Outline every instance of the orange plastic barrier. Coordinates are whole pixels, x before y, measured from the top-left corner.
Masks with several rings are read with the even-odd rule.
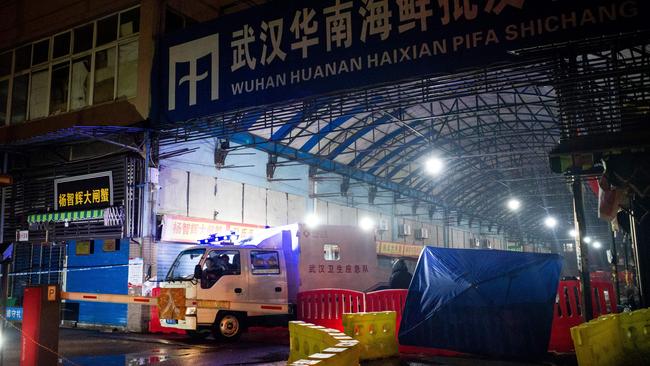
[[[160,325],[158,310],[158,306],[150,306],[150,319],[148,329],[150,333],[155,333],[178,334],[184,334],[186,333],[183,329],[170,328],[164,327]],[[155,297],[159,296],[161,289],[157,287],[152,289],[151,297]]]
[[[578,325],[584,322],[580,307],[581,293],[580,282],[577,280],[565,280],[560,282],[554,310],[554,316],[549,344],[549,351],[562,352],[574,352],[574,347],[573,342],[571,337],[570,328]],[[592,298],[593,318],[606,314],[615,313],[617,308],[616,297],[612,283],[594,279],[591,283],[592,289]]]
[[[297,297],[297,313],[298,319],[307,322],[338,330],[343,331],[342,318],[342,313],[356,313],[365,311],[365,293],[357,291],[340,289],[317,289],[299,293]]]

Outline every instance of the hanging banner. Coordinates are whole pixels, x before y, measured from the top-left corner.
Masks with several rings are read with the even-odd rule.
[[[54,206],[55,210],[73,210],[97,208],[105,208],[113,205],[113,192],[112,171],[103,172],[57,179],[54,180]]]
[[[418,258],[424,246],[420,245],[407,244],[401,243],[385,242],[377,242],[377,254],[380,255],[394,257],[401,257]]]
[[[479,67],[514,59],[508,51],[647,28],[649,2],[638,0],[575,0],[567,1],[545,0],[410,0],[325,0],[321,1],[274,1],[251,9],[215,19],[163,37],[160,43],[154,89],[153,114],[160,114],[152,119],[164,122],[183,121],[220,112],[386,83],[448,73],[470,67]],[[244,119],[241,123],[253,123]]]
[[[241,237],[251,236],[258,229],[263,228],[263,226],[219,221],[175,215],[163,215],[163,224],[161,236],[161,241],[185,243],[197,243],[198,240],[206,238],[212,234],[223,233],[227,231],[234,231]]]
[[[417,245],[405,245],[403,251],[403,256],[405,257],[418,258],[424,247],[425,246]]]
[[[399,257],[403,255],[404,245],[405,244],[399,243],[383,242],[379,242],[377,253],[381,255],[394,256]]]

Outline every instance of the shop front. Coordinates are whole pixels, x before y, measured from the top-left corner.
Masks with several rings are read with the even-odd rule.
[[[139,235],[140,192],[137,187],[142,181],[142,159],[137,155],[117,154],[106,157],[39,167],[35,169],[15,169],[12,173],[16,182],[7,190],[5,211],[6,223],[4,240],[14,242],[15,251],[10,278],[10,305],[20,308],[25,286],[41,284],[60,284],[65,291],[128,294],[131,245],[132,239]],[[65,302],[63,319],[81,325],[127,327],[127,305],[99,304]],[[9,233],[16,233],[16,238],[8,238]]]

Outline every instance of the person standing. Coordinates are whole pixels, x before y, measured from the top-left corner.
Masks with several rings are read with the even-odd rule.
[[[408,289],[412,278],[412,276],[408,271],[405,261],[403,259],[398,259],[393,265],[392,272],[389,283],[391,289]]]

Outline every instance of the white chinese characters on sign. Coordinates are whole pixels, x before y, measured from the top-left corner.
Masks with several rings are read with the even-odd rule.
[[[451,22],[453,15],[453,20],[457,20],[464,18],[467,20],[475,20],[478,14],[479,6],[476,4],[480,1],[474,0],[437,0],[442,12],[441,22],[444,26]],[[510,6],[522,10],[525,0],[488,0],[483,9],[486,13],[492,13],[499,15],[506,7]]]
[[[416,27],[416,22],[420,22],[420,31],[427,31],[427,18],[433,16],[433,11],[427,7],[430,5],[430,0],[396,0],[399,10],[400,25],[397,27],[400,34]]]
[[[379,35],[382,41],[387,39],[392,28],[390,21],[392,14],[389,8],[387,0],[361,0],[365,4],[359,9],[359,13],[362,15],[363,19],[361,34],[360,38],[362,42],[366,43],[367,36],[372,35]]]
[[[291,44],[291,50],[301,49],[302,53],[302,58],[304,59],[308,57],[308,48],[319,44],[319,40],[316,35],[318,28],[318,23],[314,18],[316,14],[315,9],[302,8],[304,9],[296,11],[290,30],[294,35],[296,41]]]
[[[337,0],[333,6],[325,8],[323,12],[326,17],[325,21],[326,25],[326,46],[328,52],[332,50],[332,43],[338,48],[342,47],[349,48],[352,44],[352,21],[351,14],[352,2],[341,3],[340,0]]]
[[[477,4],[473,4],[471,0],[438,0],[439,4],[442,9],[443,15],[441,21],[443,25],[449,24],[451,20],[452,7],[453,5],[453,19],[458,20],[459,18],[464,16],[468,20],[472,20],[476,18],[478,10]]]
[[[219,40],[219,34],[215,34],[201,38],[175,46],[169,48],[169,74],[168,97],[168,110],[174,110],[176,107],[176,89],[186,82],[189,89],[188,105],[192,106],[197,104],[197,82],[206,78],[210,73],[210,96],[211,100],[215,100],[219,99],[219,54],[218,50]],[[197,64],[198,60],[206,56],[210,56],[210,68],[202,73],[198,75]],[[189,71],[187,75],[181,77],[177,82],[176,70],[179,63],[189,63]]]
[[[409,62],[476,47],[499,43],[497,32],[491,28],[484,32],[458,34],[458,28],[449,26],[447,32],[445,25],[455,22],[474,22],[478,15],[489,14],[494,17],[514,8],[522,9],[526,0],[325,0],[324,6],[292,8],[284,14],[244,20],[229,30],[220,33],[226,37],[215,34],[169,48],[168,111],[176,109],[178,103],[188,108],[204,102],[218,100],[220,91],[233,96],[259,92],[370,69]],[[94,197],[60,195],[60,207],[78,199],[85,201]],[[221,76],[227,85],[219,85],[219,56],[224,56],[223,66],[228,67]],[[228,51],[220,53],[219,39]],[[293,65],[282,65],[289,61]],[[211,89],[207,93],[208,82]],[[409,41],[413,44],[404,47]],[[365,47],[368,51],[358,49]]]
[[[324,43],[326,53],[341,48],[350,48],[353,44],[355,36],[365,44],[373,35],[383,42],[389,38],[393,29],[393,9],[400,18],[396,25],[399,34],[418,29],[423,33],[430,29],[430,20],[437,16],[442,26],[457,20],[473,20],[477,18],[479,11],[499,15],[507,7],[522,9],[526,0],[487,0],[484,6],[477,0],[362,0],[357,4],[350,0],[330,0],[330,5],[323,8],[321,14],[313,8],[302,8],[295,11],[290,19],[279,18],[271,20],[262,20],[257,29],[252,24],[244,24],[241,29],[232,32],[230,43],[232,58],[231,71],[237,71],[242,69],[255,70],[258,64],[268,65],[275,61],[286,61],[287,53],[282,48],[285,20],[292,20],[288,31],[293,35],[290,45],[291,51],[298,51],[302,59],[309,59],[309,50]],[[362,24],[359,34],[353,34],[354,14]],[[319,31],[319,18],[323,19],[324,32]],[[187,80],[192,83],[194,79],[189,76]],[[325,34],[323,43],[319,37]],[[190,95],[190,106],[193,99]]]
[[[247,24],[245,24],[242,29],[232,33],[232,39],[231,45],[233,52],[233,62],[231,66],[231,71],[236,71],[245,65],[254,70],[256,65],[256,59],[251,56],[249,45],[255,41],[254,29]]]
[[[267,22],[262,22],[261,27],[260,39],[263,43],[261,60],[260,61],[262,65],[270,64],[275,58],[277,58],[284,61],[286,57],[286,53],[280,49],[283,32],[283,18],[278,19]]]

